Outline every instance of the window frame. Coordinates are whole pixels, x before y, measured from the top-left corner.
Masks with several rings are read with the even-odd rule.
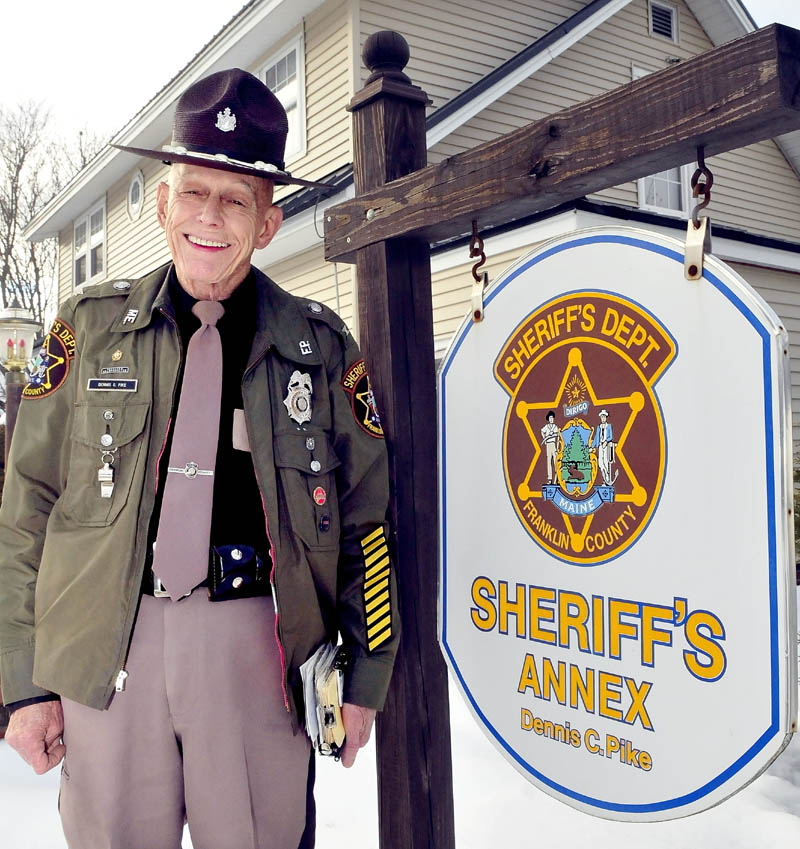
[[[106,199],[105,195],[73,221],[72,254],[72,279],[74,291],[81,291],[84,287],[94,285],[105,279],[107,275],[107,226]],[[102,245],[102,270],[95,275],[91,275],[91,253],[98,245]],[[98,211],[102,211],[102,229],[93,236],[91,232],[91,219]],[[81,283],[77,282],[76,265],[81,258],[85,256],[85,265],[86,277]],[[84,242],[80,251],[76,248],[76,233],[81,225],[85,225],[86,230]]]
[[[663,39],[675,44],[679,43],[679,9],[677,5],[667,0],[648,0],[648,32],[650,36]],[[672,37],[654,31],[653,26],[653,6],[670,12],[672,23]]]
[[[647,181],[652,179],[665,172],[658,172],[637,180],[638,204],[640,209],[644,211],[655,212],[662,215],[667,215],[685,220],[689,218],[691,191],[690,193],[691,165],[683,165],[676,168],[679,172],[680,194],[682,209],[676,209],[647,203]]]
[[[144,206],[145,196],[145,183],[143,173],[141,169],[137,169],[131,176],[128,186],[126,197],[126,210],[128,218],[132,222],[136,222],[140,217]],[[131,201],[131,192],[135,184],[139,184],[139,190],[140,194],[138,204],[134,205]]]
[[[304,36],[301,32],[288,41],[278,50],[270,55],[266,61],[262,63],[256,75],[266,85],[267,71],[293,52],[296,52],[295,90],[296,100],[294,104],[296,108],[297,134],[296,144],[291,148],[287,145],[284,158],[287,165],[305,156],[307,151],[306,102],[304,47]],[[279,92],[275,94],[286,108],[285,97]]]

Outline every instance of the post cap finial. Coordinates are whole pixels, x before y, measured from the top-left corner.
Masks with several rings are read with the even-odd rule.
[[[410,53],[408,44],[404,37],[398,33],[390,30],[383,30],[374,33],[368,37],[363,46],[362,57],[365,66],[372,72],[366,83],[368,84],[381,77],[388,77],[411,84],[411,81],[403,71],[410,58]]]

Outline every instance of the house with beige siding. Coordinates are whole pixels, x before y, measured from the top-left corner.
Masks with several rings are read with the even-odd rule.
[[[253,0],[113,138],[113,143],[151,149],[168,143],[175,100],[190,83],[212,72],[237,65],[262,78],[285,104],[291,124],[286,167],[295,175],[334,184],[324,192],[284,186],[277,194],[286,218],[277,238],[253,260],[287,290],[328,303],[358,332],[354,266],[323,260],[322,223],[324,208],[352,196],[352,132],[346,105],[368,76],[359,59],[364,41],[375,31],[392,28],[406,37],[412,54],[406,72],[432,99],[427,116],[428,161],[433,163],[560,110],[687,59],[756,29],[741,0],[357,0]],[[800,133],[795,133],[708,159],[715,180],[710,210],[714,231],[713,252],[731,264],[765,297],[788,327],[795,363],[792,388],[795,437],[800,437]],[[59,238],[59,300],[105,279],[140,276],[168,260],[167,246],[155,216],[156,187],[168,168],[155,160],[140,160],[110,147],[103,150],[30,224],[25,235],[32,239]],[[490,279],[542,240],[583,227],[620,222],[681,236],[691,207],[689,182],[695,163],[687,164],[586,197],[561,208],[483,233]],[[435,339],[440,354],[469,310],[470,261],[467,239],[435,246],[432,259]]]

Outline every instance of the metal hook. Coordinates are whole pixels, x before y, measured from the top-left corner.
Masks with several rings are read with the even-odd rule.
[[[486,256],[484,252],[484,244],[478,233],[477,224],[477,220],[472,220],[472,235],[470,243],[470,250],[469,254],[470,258],[480,257],[480,260],[472,267],[472,275],[476,282],[482,282],[483,278],[478,270],[486,263]]]
[[[471,258],[480,257],[479,261],[472,267],[473,282],[471,298],[473,322],[483,321],[484,315],[483,292],[488,283],[488,276],[486,272],[480,273],[479,270],[486,261],[483,242],[478,233],[477,220],[472,220],[472,237],[470,243],[470,251],[469,255]]]
[[[699,212],[704,209],[709,205],[711,197],[711,190],[714,181],[713,174],[706,165],[704,157],[704,146],[698,146],[697,151],[697,160],[698,166],[691,178],[692,195],[695,199],[703,195],[703,201],[695,206],[692,212],[692,222],[695,229],[700,228]],[[700,182],[701,177],[704,178],[704,182]]]
[[[687,280],[696,281],[702,279],[705,255],[711,252],[711,232],[709,215],[699,216],[700,211],[708,207],[711,197],[711,188],[713,184],[713,174],[706,165],[704,157],[704,146],[697,146],[697,158],[698,166],[691,179],[692,192],[693,198],[699,198],[702,194],[703,200],[695,206],[690,219],[687,223],[687,237],[684,258],[684,272]]]

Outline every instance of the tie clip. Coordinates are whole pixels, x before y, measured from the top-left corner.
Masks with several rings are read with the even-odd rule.
[[[214,474],[213,470],[203,470],[199,469],[198,464],[194,462],[189,462],[183,467],[168,467],[168,473],[183,473],[188,478],[192,479],[199,475],[210,476]]]

